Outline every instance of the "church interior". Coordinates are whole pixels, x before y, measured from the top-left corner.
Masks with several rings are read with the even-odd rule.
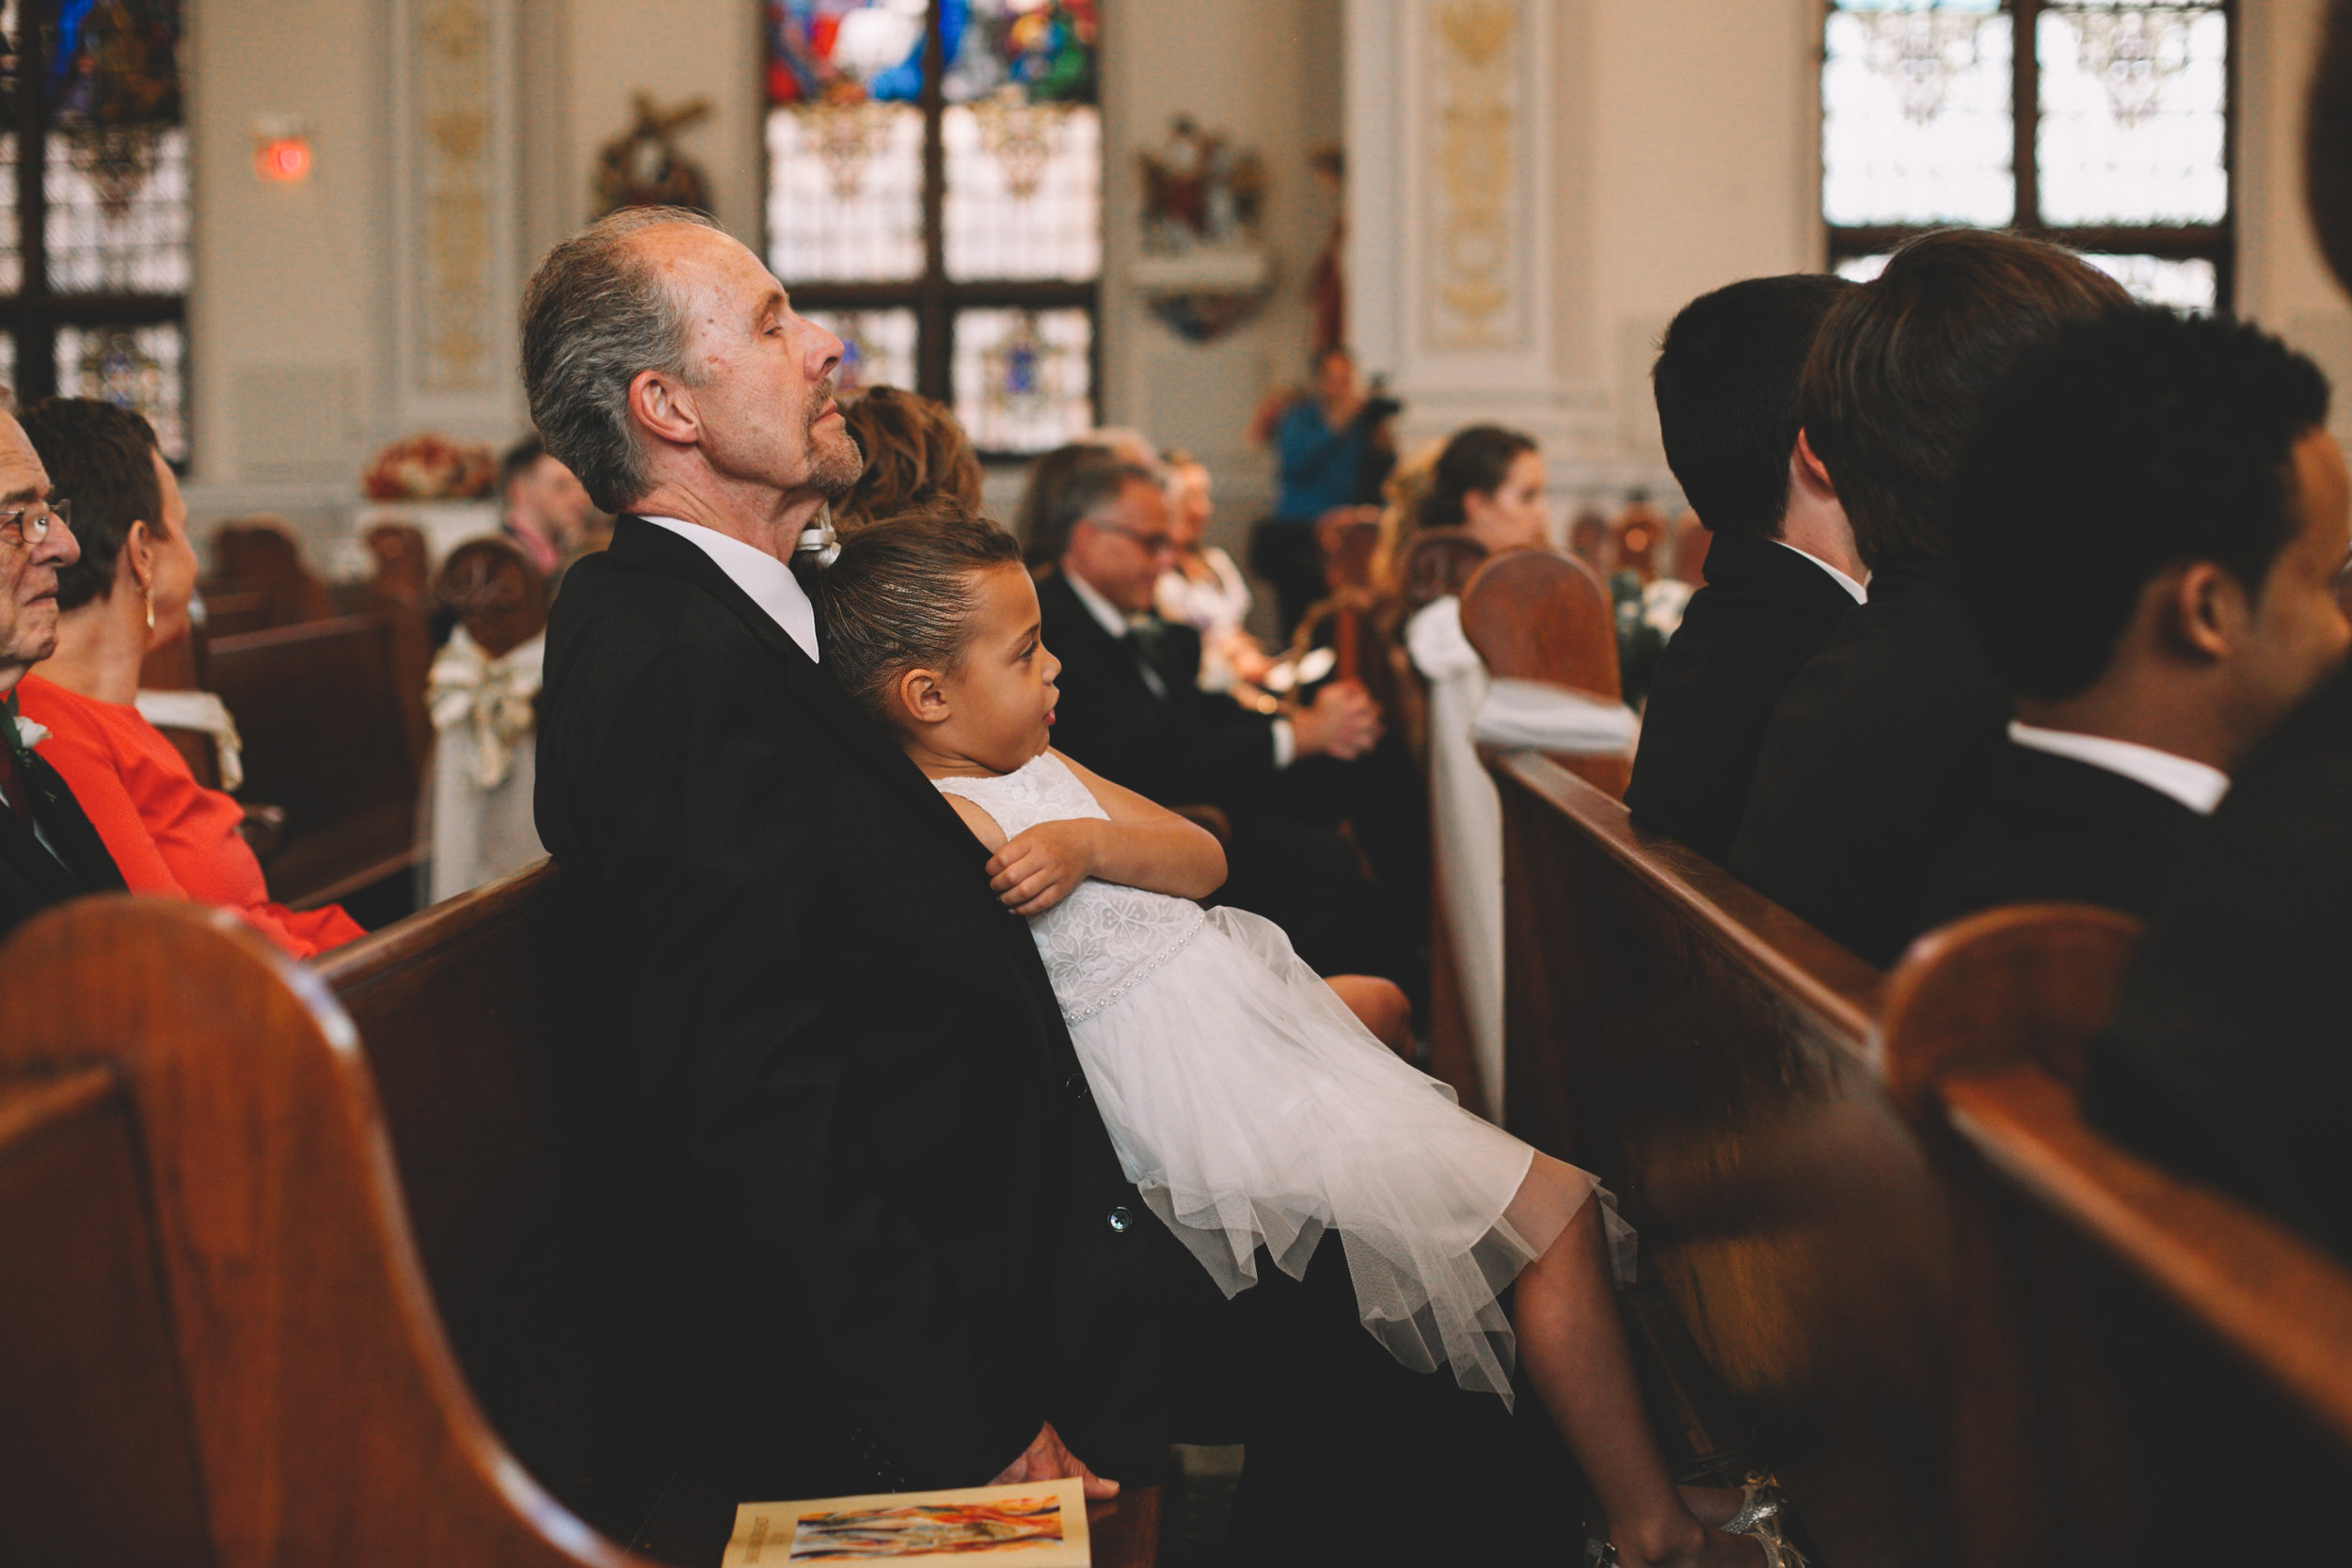
[[[1502,1563],[1906,1568],[2352,1560],[2352,1176],[2340,1150],[2352,1085],[2352,0],[0,0],[0,1564],[653,1568],[1002,1554],[1036,1567]]]

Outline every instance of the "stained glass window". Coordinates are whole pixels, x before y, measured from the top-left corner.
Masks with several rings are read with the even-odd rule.
[[[2234,249],[2228,166],[2231,0],[1830,0],[1824,29],[1822,197],[1834,266],[1850,277],[1875,266],[1909,234],[1948,224],[2009,227],[2074,245],[2143,298],[2188,309],[2226,306]]]
[[[1009,456],[1043,450],[1094,424],[1093,338],[1102,257],[1096,0],[763,0],[767,40],[768,258],[799,304],[856,350],[844,380],[906,386],[958,407],[981,450]]]
[[[181,95],[182,8],[178,0],[0,0],[0,337],[7,379],[23,403],[56,393],[106,398],[148,415],[169,459],[187,461],[185,299],[192,264],[189,151]]]

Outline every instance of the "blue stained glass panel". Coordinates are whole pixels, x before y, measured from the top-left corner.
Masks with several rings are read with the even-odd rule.
[[[766,21],[769,100],[771,106],[811,103],[850,104],[868,102],[914,102],[923,90],[923,51],[928,0],[768,0]],[[953,10],[961,12],[961,0],[948,0]],[[952,19],[943,11],[943,24]]]
[[[947,103],[963,103],[1004,95],[1025,103],[1092,103],[1096,101],[1098,18],[1097,0],[942,0],[944,56],[950,62],[943,86]]]

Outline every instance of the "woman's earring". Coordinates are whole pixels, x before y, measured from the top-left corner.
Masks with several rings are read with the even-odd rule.
[[[142,584],[145,605],[145,619],[147,630],[151,634],[155,626],[155,616],[153,594],[151,582]]]

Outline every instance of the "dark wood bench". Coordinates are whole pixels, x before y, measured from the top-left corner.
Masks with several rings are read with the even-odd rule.
[[[390,614],[370,614],[310,622],[207,641],[207,676],[236,720],[245,755],[245,797],[281,807],[286,815],[282,842],[265,867],[274,896],[299,909],[335,902],[412,868],[417,855],[417,802],[422,762],[419,740],[422,676],[417,651]]]
[[[2054,920],[2006,910],[1927,938],[1888,978],[1682,846],[1631,827],[1622,805],[1547,759],[1523,753],[1492,759],[1505,815],[1508,934],[1507,1118],[1516,1132],[1601,1174],[1642,1232],[1643,1270],[1698,1354],[1701,1393],[1724,1392],[1737,1445],[1778,1472],[1827,1563],[2016,1565],[2224,1560],[2242,1554],[2212,1543],[2277,1526],[2306,1549],[2249,1560],[2337,1560],[2344,1556],[2340,1503],[2352,1478],[2352,1276],[2263,1218],[2133,1159],[2083,1127],[2073,1103],[2086,1043],[2106,1016],[2132,935],[2128,921],[2092,911]],[[2201,1529],[2205,1556],[2181,1549]]]
[[[1957,1243],[1950,1420],[1956,1543],[1968,1568],[2052,1568],[2087,1561],[2340,1560],[2347,1554],[2341,1499],[2352,1495],[2352,1272],[2266,1216],[2137,1158],[2084,1123],[2076,1105],[2091,1038],[2109,1015],[2138,931],[2128,917],[2079,905],[1993,910],[1925,937],[1890,976],[1883,1035],[1887,1079],[1929,1132],[1928,1146],[1953,1196]]]
[[[682,1475],[662,1433],[642,1427],[622,1347],[621,1270],[606,1244],[574,1057],[580,1026],[548,979],[561,938],[555,871],[547,863],[422,912],[303,969],[229,918],[162,901],[87,900],[28,924],[0,954],[0,1255],[82,1248],[76,1274],[0,1278],[0,1329],[30,1328],[0,1344],[0,1456],[13,1434],[60,1433],[58,1458],[0,1478],[0,1539],[94,1540],[86,1560],[488,1564],[716,1564],[739,1498]],[[56,1180],[11,1152],[9,1106],[76,1072],[71,1117],[111,1123],[78,1137],[128,1139],[115,1186],[82,1176],[59,1222],[10,1196]],[[1159,1495],[1140,1487],[1093,1513],[1097,1563],[1149,1565],[1156,1544]],[[134,1376],[149,1392],[121,1405],[142,1433],[73,1395],[86,1342],[122,1364],[87,1369],[87,1386],[103,1392]],[[115,1551],[140,1528],[178,1542],[199,1528],[209,1553]],[[175,1465],[204,1479],[199,1527],[173,1513]],[[60,1468],[78,1476],[79,1493],[18,1497]],[[158,1512],[150,1523],[105,1516],[152,1489]],[[40,1337],[51,1321],[105,1325],[103,1337]],[[133,1354],[160,1323],[171,1352]],[[135,1264],[151,1250],[162,1264],[142,1287]],[[184,1442],[163,1418],[184,1409]]]

